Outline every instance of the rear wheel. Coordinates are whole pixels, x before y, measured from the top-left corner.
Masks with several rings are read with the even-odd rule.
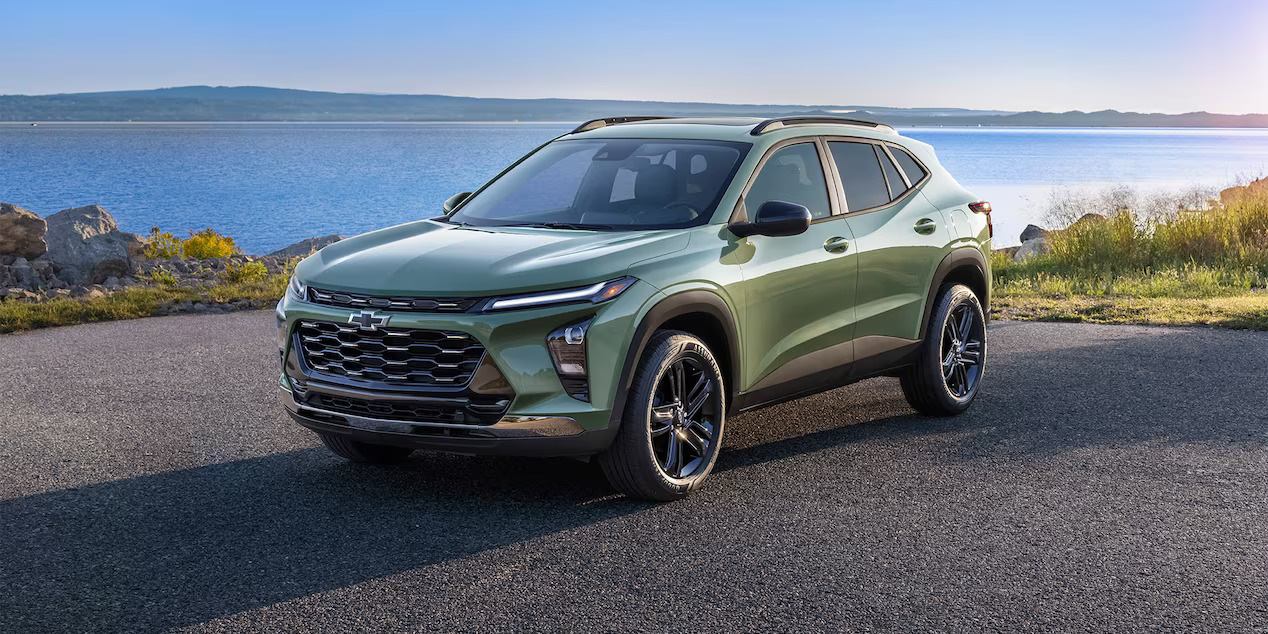
[[[942,287],[936,300],[915,365],[907,369],[899,379],[908,404],[923,414],[937,416],[955,415],[967,410],[976,396],[985,367],[987,349],[984,313],[977,297],[967,286],[956,284]]]
[[[400,447],[372,444],[354,440],[342,435],[319,432],[319,436],[326,447],[336,454],[353,462],[373,464],[395,464],[403,461],[412,453],[412,449]]]
[[[662,330],[652,337],[645,354],[636,367],[618,434],[611,447],[599,457],[599,462],[611,486],[628,495],[654,501],[668,501],[681,498],[703,482],[714,467],[723,433],[725,400],[721,372],[713,355],[704,343],[688,333]]]

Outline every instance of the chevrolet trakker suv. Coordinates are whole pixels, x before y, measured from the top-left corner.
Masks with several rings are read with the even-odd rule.
[[[716,462],[730,415],[877,376],[897,376],[909,405],[926,415],[955,415],[967,409],[978,393],[986,361],[986,311],[990,295],[990,206],[961,187],[939,164],[932,149],[881,124],[833,117],[788,117],[765,120],[622,117],[590,121],[534,150],[477,190],[446,200],[443,216],[387,228],[334,243],[301,262],[277,311],[281,352],[280,397],[288,412],[336,454],[357,462],[391,463],[420,448],[470,454],[596,457],[612,486],[629,495],[654,500],[678,499],[704,482]]]

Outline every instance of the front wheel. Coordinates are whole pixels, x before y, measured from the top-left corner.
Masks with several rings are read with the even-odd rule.
[[[959,414],[966,411],[976,397],[985,366],[987,349],[984,311],[976,295],[966,285],[948,284],[938,294],[915,364],[899,377],[906,400],[915,409],[923,414],[934,416],[946,416]]]
[[[660,331],[653,336],[635,370],[623,418],[612,446],[598,458],[607,479],[614,488],[630,496],[656,501],[679,500],[703,482],[714,466],[724,430],[725,397],[721,372],[713,354],[702,341],[686,332]]]

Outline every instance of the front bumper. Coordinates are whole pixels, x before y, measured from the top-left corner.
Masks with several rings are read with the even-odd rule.
[[[637,320],[658,293],[648,284],[636,284],[620,296],[601,305],[575,304],[492,313],[457,313],[439,314],[385,311],[393,328],[455,331],[469,334],[485,347],[485,362],[496,368],[497,381],[485,381],[479,370],[466,386],[405,389],[319,373],[296,357],[298,322],[306,320],[348,323],[350,309],[308,303],[288,296],[277,307],[282,367],[280,382],[283,404],[298,423],[316,431],[345,434],[367,442],[476,454],[537,455],[588,455],[604,451],[617,431],[613,405],[621,388],[621,370]],[[546,347],[546,337],[559,327],[586,318],[593,319],[587,337],[590,401],[575,399],[564,389]],[[430,406],[464,409],[460,415],[435,417],[423,411]],[[415,400],[421,410],[413,415],[394,415],[413,408]],[[328,408],[321,392],[335,392]]]
[[[288,389],[280,388],[280,400],[293,419],[302,426],[318,432],[338,434],[369,443],[470,454],[540,456],[584,456],[602,452],[611,442],[616,427],[587,431],[575,419],[561,416],[524,416],[508,415],[491,425],[477,425],[413,422],[367,417],[319,409],[297,401]]]

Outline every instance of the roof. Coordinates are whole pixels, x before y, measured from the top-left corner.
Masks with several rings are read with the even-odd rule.
[[[737,141],[752,143],[761,140],[779,140],[791,137],[822,135],[845,135],[881,139],[892,139],[898,136],[896,131],[888,125],[837,117],[817,116],[791,116],[768,119],[757,117],[721,117],[683,118],[650,117],[614,117],[586,122],[563,138],[666,138]]]

